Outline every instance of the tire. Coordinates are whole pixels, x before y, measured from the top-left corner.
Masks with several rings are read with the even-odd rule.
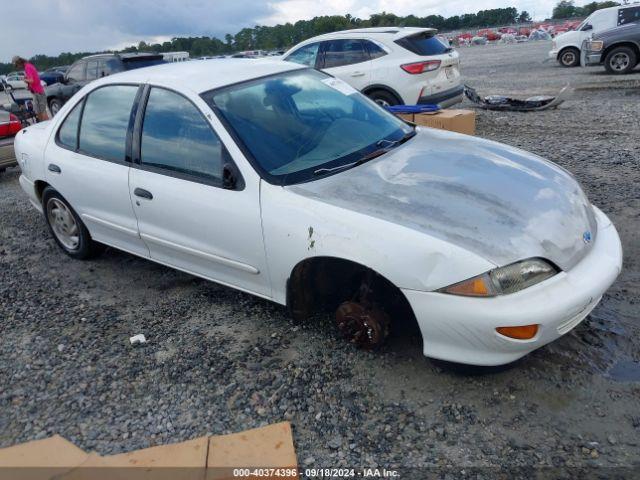
[[[62,195],[53,188],[48,185],[44,190],[42,196],[42,203],[46,222],[50,232],[57,244],[66,254],[75,259],[83,260],[91,258],[100,253],[104,248],[102,245],[93,241],[88,230],[77,214]]]
[[[385,90],[378,89],[367,92],[367,96],[377,103],[382,106],[390,106],[399,105],[401,102],[395,95]]]
[[[604,65],[607,72],[613,74],[625,74],[629,73],[634,69],[638,62],[637,56],[633,49],[624,46],[615,48],[608,53],[605,58]]]
[[[51,98],[53,99],[50,99],[48,104],[52,117],[54,117],[62,107],[63,103],[60,99],[56,98]]]
[[[561,51],[558,57],[558,62],[564,67],[577,67],[580,63],[580,51],[576,48],[570,47]]]

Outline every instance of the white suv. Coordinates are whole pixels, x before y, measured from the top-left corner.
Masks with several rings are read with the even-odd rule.
[[[382,105],[415,104],[437,104],[445,108],[462,101],[463,91],[459,69],[459,55],[436,36],[437,30],[428,28],[384,27],[347,30],[314,37],[295,46],[283,55],[284,60],[306,65],[322,70],[348,83]]]

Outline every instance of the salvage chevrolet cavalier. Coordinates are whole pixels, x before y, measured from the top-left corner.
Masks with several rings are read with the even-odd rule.
[[[522,150],[469,136],[407,125],[343,82],[317,71],[282,61],[224,60],[137,69],[93,82],[75,95],[52,121],[27,128],[16,137],[15,151],[22,170],[20,181],[32,204],[43,213],[55,241],[69,256],[83,260],[108,245],[287,306],[294,317],[304,319],[319,310],[334,310],[339,330],[353,342],[368,349],[380,345],[396,323],[414,319],[420,328],[425,356],[468,364],[495,365],[511,362],[568,332],[590,313],[621,270],[622,253],[618,234],[607,216],[589,202],[576,181],[564,169]]]

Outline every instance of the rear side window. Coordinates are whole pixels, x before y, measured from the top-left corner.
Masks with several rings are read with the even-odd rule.
[[[365,50],[362,40],[332,40],[324,42],[324,68],[329,68],[342,66],[359,63],[369,60],[369,55]]]
[[[387,55],[387,52],[381,47],[373,42],[367,40],[363,41],[363,42],[365,46],[369,53],[370,58],[373,59],[379,58],[383,56]]]
[[[122,85],[113,85],[100,88],[90,93],[86,99],[81,122],[79,145],[79,150],[87,155],[108,160],[121,162],[125,161],[126,138],[129,126],[132,107],[138,90],[138,86]]]
[[[167,63],[161,55],[157,57],[127,58],[123,59],[123,65],[125,70],[129,70],[162,64]]]
[[[418,55],[423,56],[439,55],[451,51],[450,47],[446,45],[435,36],[428,32],[424,32],[397,40],[396,43],[402,47]]]
[[[223,149],[221,142],[204,117],[191,101],[174,92],[159,88],[152,88],[146,107],[142,131],[141,146],[141,164],[201,178],[219,183],[222,177]]]
[[[80,101],[67,116],[63,122],[58,132],[58,142],[65,147],[75,150],[77,149],[78,129],[82,107],[82,101]]]
[[[312,43],[304,46],[291,53],[285,60],[300,64],[309,66],[314,68],[316,61],[317,55],[320,43]]]
[[[619,9],[618,16],[618,26],[636,22],[640,22],[640,7],[631,7],[627,8]]]

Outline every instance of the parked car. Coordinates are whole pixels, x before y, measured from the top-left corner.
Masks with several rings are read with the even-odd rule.
[[[15,165],[16,163],[13,146],[13,137],[22,127],[20,120],[13,114],[7,111],[0,109],[0,173],[4,172],[7,168]]]
[[[40,79],[45,82],[47,86],[56,83],[62,82],[64,79],[64,73],[68,70],[68,66],[59,66],[57,67],[53,67],[46,70],[40,74]]]
[[[24,79],[25,77],[23,72],[12,72],[4,76],[3,81],[0,81],[0,91],[4,91],[4,84],[10,85],[13,90],[23,90],[27,89],[27,85]]]
[[[445,108],[462,101],[464,87],[461,82],[458,53],[436,36],[437,30],[426,28],[383,27],[347,30],[314,37],[295,46],[284,55],[284,60],[317,68],[343,80],[381,105],[416,104],[437,104]]]
[[[130,54],[101,54],[85,57],[73,63],[64,75],[62,82],[52,84],[45,89],[50,113],[55,116],[65,102],[84,86],[90,82],[109,75],[123,71],[166,63],[161,54],[141,53],[132,53]]]
[[[614,74],[621,74],[630,73],[636,66],[640,60],[640,19],[638,23],[628,24],[609,30],[594,35],[592,39],[585,41],[582,50],[582,64],[585,66],[591,66],[604,65],[607,72]]]
[[[192,62],[131,71],[93,82],[67,103],[53,120],[29,127],[16,137],[15,148],[22,172],[20,183],[32,204],[41,211],[59,248],[74,259],[90,258],[104,244],[288,306],[293,316],[302,320],[318,310],[335,311],[337,327],[350,341],[369,349],[379,345],[398,323],[418,320],[426,356],[472,364],[492,365],[508,363],[570,331],[588,315],[620,272],[622,255],[618,233],[607,216],[591,204],[574,178],[563,168],[517,148],[466,135],[409,125],[368,99],[341,80],[289,61],[231,59],[218,62],[213,76],[210,62]]]
[[[606,8],[595,11],[588,17],[573,31],[568,31],[556,36],[552,42],[552,48],[548,55],[550,59],[557,60],[563,67],[574,67],[580,65],[581,51],[583,42],[593,35],[603,31],[611,29],[623,25],[636,22],[640,20],[640,4],[630,4]]]

